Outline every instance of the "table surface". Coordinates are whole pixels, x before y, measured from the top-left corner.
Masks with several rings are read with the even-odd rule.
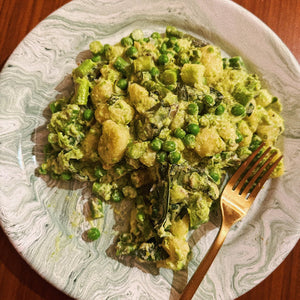
[[[35,300],[46,299],[71,299],[59,291],[43,279],[24,261],[11,244],[0,227],[0,299],[20,300],[25,299]],[[65,0],[0,0],[0,26],[1,30],[0,49],[0,70],[17,45],[26,35],[26,34],[53,11],[69,1]],[[299,62],[300,60],[300,19],[297,13],[300,13],[300,0],[235,0],[235,2],[246,8],[268,25],[282,40],[289,48]],[[265,300],[269,299],[276,300],[281,299],[287,300],[300,299],[300,241],[281,265],[261,283],[250,291],[242,296],[237,300]]]

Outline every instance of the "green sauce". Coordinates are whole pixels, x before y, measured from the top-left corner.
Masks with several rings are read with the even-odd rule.
[[[155,33],[146,38],[141,30],[136,30],[115,45],[107,45],[94,40],[90,45],[92,59],[85,59],[73,72],[74,91],[70,97],[57,100],[50,104],[52,115],[48,126],[49,134],[48,139],[49,143],[45,148],[45,160],[40,169],[41,174],[48,174],[56,179],[68,180],[73,179],[93,182],[92,197],[90,203],[92,218],[103,218],[103,201],[119,202],[126,198],[134,202],[130,223],[130,231],[120,234],[116,249],[117,255],[133,255],[142,260],[155,262],[157,266],[180,270],[186,266],[190,258],[190,249],[186,240],[187,232],[208,221],[212,204],[217,201],[220,193],[219,189],[227,172],[238,167],[262,141],[279,151],[274,145],[283,128],[283,121],[280,115],[281,102],[262,86],[258,76],[248,72],[241,57],[223,58],[219,48],[213,45],[201,45],[192,37],[185,34],[168,25],[165,35]],[[97,228],[89,230],[91,241],[101,236]],[[282,162],[273,173],[274,177],[282,175],[283,170]]]

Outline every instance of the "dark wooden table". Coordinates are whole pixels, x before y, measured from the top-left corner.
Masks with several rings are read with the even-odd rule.
[[[0,227],[0,300],[19,300],[26,299],[34,300],[49,299],[53,300],[66,299],[71,299],[59,291],[48,283],[32,270],[19,255],[10,243]],[[0,0],[0,69],[18,44],[32,28],[33,28],[42,20],[53,11],[69,1],[67,0]],[[300,60],[300,20],[299,16],[300,8],[300,0],[235,0],[235,2],[246,8],[266,23],[283,41],[289,48],[299,62]],[[300,299],[300,242],[296,246],[281,265],[267,278],[261,283],[250,291],[237,299],[242,300],[293,300]]]

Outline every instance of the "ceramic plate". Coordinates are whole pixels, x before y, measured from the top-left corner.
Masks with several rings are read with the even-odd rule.
[[[101,238],[93,243],[83,242],[81,235],[88,225],[81,214],[89,186],[73,183],[61,184],[36,176],[36,170],[41,160],[41,146],[45,141],[45,124],[48,118],[46,107],[66,86],[60,83],[66,80],[74,67],[79,53],[87,49],[90,41],[98,39],[105,43],[114,43],[137,27],[147,34],[155,31],[164,32],[166,24],[171,24],[185,31],[219,46],[230,56],[241,55],[250,69],[260,75],[265,85],[282,100],[284,107],[283,113],[286,129],[281,143],[285,158],[286,172],[282,178],[268,182],[245,219],[232,228],[220,252],[197,292],[195,299],[232,299],[248,291],[261,281],[281,263],[299,239],[300,231],[300,184],[299,180],[300,130],[299,118],[300,112],[300,72],[298,63],[280,39],[265,25],[251,14],[232,2],[223,0],[182,0],[164,1],[133,0],[103,1],[82,0],[71,2],[55,12],[38,25],[20,44],[6,63],[0,78],[0,179],[0,213],[1,223],[11,242],[31,266],[42,276],[58,288],[77,299],[175,299],[195,270],[217,233],[217,227],[211,223],[205,225],[189,238],[194,257],[187,270],[176,273],[162,268],[157,276],[137,267],[129,267],[109,257],[108,252],[116,233],[113,227],[115,221],[111,207],[106,206],[105,218],[100,225],[104,231]]]

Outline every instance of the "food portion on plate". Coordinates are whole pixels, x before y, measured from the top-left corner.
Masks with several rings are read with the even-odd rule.
[[[48,125],[48,143],[45,147],[45,160],[40,169],[40,174],[47,174],[55,179],[89,181],[93,182],[92,193],[89,203],[92,219],[103,218],[103,202],[120,202],[125,198],[133,203],[129,221],[130,225],[128,232],[120,232],[115,252],[119,256],[132,255],[143,261],[155,262],[156,266],[179,270],[186,267],[191,257],[191,250],[186,239],[189,230],[195,229],[209,220],[209,212],[217,206],[219,195],[227,173],[235,169],[263,142],[280,153],[279,149],[274,146],[278,137],[284,130],[280,100],[263,87],[257,75],[249,73],[241,57],[222,58],[219,47],[202,42],[168,25],[165,34],[153,33],[147,38],[141,30],[136,29],[114,46],[95,41],[89,44],[91,57],[84,60],[72,73],[74,88],[71,96],[59,98],[50,104],[52,115]],[[101,235],[99,228],[91,227],[87,234],[88,240],[95,240]],[[282,161],[272,174],[274,178],[284,173]]]

